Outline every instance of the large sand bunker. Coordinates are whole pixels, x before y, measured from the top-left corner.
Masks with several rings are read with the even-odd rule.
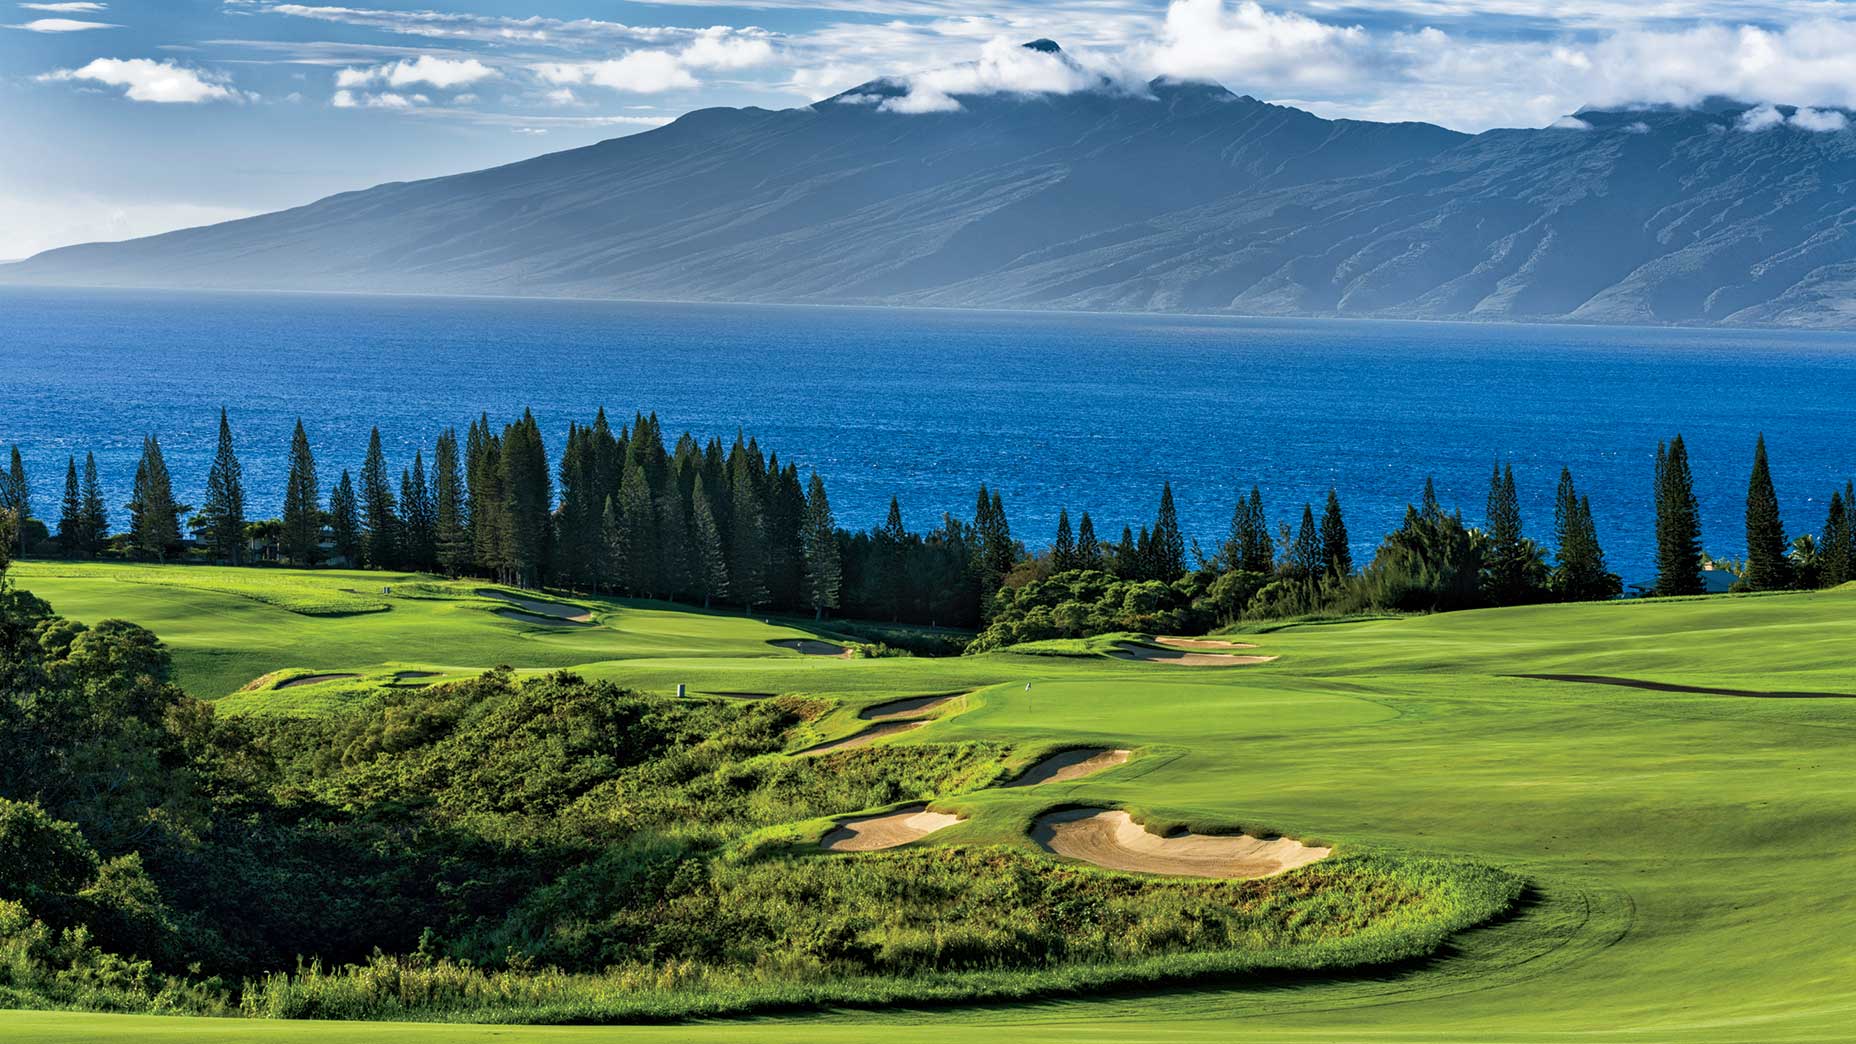
[[[961,817],[928,811],[926,805],[914,805],[889,813],[843,820],[820,840],[822,847],[835,851],[871,851],[892,848],[908,843],[961,821]]]
[[[1112,869],[1155,874],[1248,879],[1267,877],[1326,858],[1332,851],[1328,848],[1307,846],[1291,838],[1264,839],[1246,835],[1205,835],[1187,834],[1165,837],[1149,832],[1124,811],[1082,807],[1046,814],[1035,821],[1031,837],[1049,852]]]
[[[846,647],[816,639],[787,639],[771,641],[769,644],[801,653],[807,655],[842,658],[850,658],[851,650]]]
[[[1807,691],[1762,691],[1685,685],[1609,676],[1566,674],[1520,674],[1512,677],[1527,679],[1627,687],[1663,692],[1757,698],[1792,699],[1856,699],[1854,694]]]
[[[850,736],[816,745],[797,752],[801,756],[822,754],[866,746],[888,736],[918,728],[929,722],[916,720],[902,720],[882,723],[872,726]]]
[[[1119,641],[1109,655],[1120,659],[1144,662],[1156,662],[1190,666],[1206,666],[1229,667],[1266,663],[1276,660],[1277,656],[1241,655],[1182,651],[1178,649],[1162,648],[1129,641]]]
[[[288,679],[278,683],[272,688],[279,690],[339,680],[359,679],[360,675],[353,673],[321,673],[300,676]]]
[[[1072,781],[1126,763],[1132,752],[1126,749],[1078,748],[1057,753],[1041,760],[1016,779],[1003,785],[1006,789]]]
[[[858,713],[858,717],[867,720],[912,719],[926,716],[966,694],[964,693],[946,693],[890,701],[865,708]]]
[[[1193,638],[1169,636],[1162,636],[1154,639],[1158,644],[1170,647],[1184,649],[1244,649],[1255,648],[1255,644],[1226,640],[1202,638]]]
[[[477,589],[479,595],[504,601],[519,608],[522,612],[496,611],[500,615],[524,620],[530,616],[546,618],[541,622],[556,621],[569,624],[589,624],[593,622],[591,611],[570,605],[520,597],[491,589]]]

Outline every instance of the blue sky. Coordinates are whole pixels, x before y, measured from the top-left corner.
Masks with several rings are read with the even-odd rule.
[[[1009,45],[1038,36],[1054,37],[1089,70],[1133,81],[1157,75],[1217,80],[1238,91],[1332,116],[1427,120],[1466,130],[1546,124],[1585,105],[1694,101],[1710,94],[1812,106],[1856,105],[1856,10],[1838,0],[1494,0],[1395,0],[1372,7],[1336,0],[1260,4],[1249,0],[772,0],[726,4],[687,0],[651,4],[581,0],[349,0],[344,4],[258,0],[0,1],[0,260],[74,242],[140,235],[303,203],[348,188],[472,169],[643,130],[705,105],[797,106],[882,75],[911,79],[920,111],[957,106],[961,91],[1067,91],[1088,83]]]

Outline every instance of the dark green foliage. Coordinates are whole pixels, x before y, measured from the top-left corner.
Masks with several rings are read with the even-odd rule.
[[[66,557],[73,557],[85,553],[83,506],[75,457],[68,457],[66,476],[57,535],[61,551]]]
[[[1550,589],[1562,601],[1600,600],[1617,597],[1622,591],[1621,579],[1608,571],[1593,521],[1589,499],[1578,494],[1569,470],[1563,467],[1556,494],[1555,535],[1557,549],[1556,564],[1549,578]]]
[[[1185,572],[1185,543],[1179,527],[1176,508],[1170,482],[1164,482],[1151,539],[1148,578],[1170,583]]]
[[[805,592],[817,619],[823,619],[825,611],[839,607],[842,587],[842,565],[836,524],[822,479],[814,472],[809,479],[802,530]]]
[[[93,454],[87,451],[83,474],[82,503],[82,527],[80,539],[80,548],[84,554],[94,555],[101,549],[109,535],[108,513]]]
[[[697,593],[701,596],[703,607],[708,608],[714,597],[726,597],[731,590],[720,529],[715,519],[711,499],[700,474],[694,480],[692,503],[694,515],[692,530],[692,541],[698,566],[694,578]],[[836,547],[834,535],[831,552],[835,557]]]
[[[749,612],[770,599],[767,581],[769,557],[768,533],[761,498],[762,464],[757,450],[750,450],[738,440],[729,462],[729,487],[730,549],[729,572],[733,599]]]
[[[634,462],[626,467],[616,502],[619,530],[611,548],[620,566],[614,576],[624,589],[636,595],[647,597],[658,591],[658,528],[647,476],[642,463]]]
[[[400,486],[402,557],[404,566],[417,570],[431,571],[437,568],[437,523],[435,505],[427,482],[422,452],[416,451],[411,471],[403,471]]]
[[[0,799],[0,898],[20,900],[37,909],[48,899],[74,894],[95,880],[100,864],[99,857],[74,824],[53,819],[38,804]]]
[[[1402,526],[1386,537],[1360,578],[1359,597],[1364,604],[1379,609],[1439,611],[1476,607],[1481,604],[1482,548],[1457,515],[1445,515],[1438,505],[1433,483],[1427,478],[1422,508],[1408,507]]]
[[[500,461],[508,540],[507,549],[512,583],[522,587],[539,587],[546,577],[552,550],[552,524],[553,487],[541,433],[532,413],[526,410],[521,420],[507,427],[502,435]]]
[[[1777,497],[1769,470],[1766,447],[1762,433],[1757,439],[1746,503],[1746,527],[1747,561],[1742,583],[1751,590],[1775,590],[1791,587],[1793,580],[1791,564],[1787,557],[1787,545]]]
[[[1060,509],[1057,528],[1050,555],[1052,572],[1066,572],[1079,568],[1076,540],[1071,527],[1067,509]]]
[[[0,479],[0,511],[12,512],[17,521],[12,544],[24,552],[25,524],[31,517],[30,487],[19,448],[15,445],[11,449],[8,471]]]
[[[1248,500],[1240,497],[1234,511],[1230,534],[1221,555],[1227,569],[1256,573],[1268,573],[1275,569],[1275,549],[1269,531],[1259,488],[1253,487]]]
[[[391,486],[378,428],[373,428],[370,433],[369,444],[361,472],[359,496],[361,514],[362,556],[365,563],[374,568],[394,568],[399,561],[399,525],[397,501]]]
[[[1283,572],[1294,579],[1305,582],[1318,580],[1324,571],[1324,548],[1311,506],[1305,502],[1303,513],[1293,539],[1286,550]]]
[[[1347,530],[1336,490],[1330,487],[1321,521],[1320,536],[1325,573],[1329,576],[1339,578],[1349,577],[1353,571],[1351,552]]]
[[[150,435],[144,439],[142,454],[138,463],[129,504],[131,540],[138,553],[161,560],[178,549],[181,540],[179,519],[191,508],[174,500],[171,478],[156,437]]]
[[[1701,525],[1686,449],[1681,436],[1677,435],[1667,444],[1659,443],[1656,456],[1654,492],[1656,511],[1657,578],[1652,592],[1664,596],[1700,594],[1705,590],[1701,576]]]
[[[282,553],[291,561],[300,565],[315,565],[321,558],[322,518],[320,492],[313,453],[300,417],[293,432],[289,467],[283,499],[281,545]],[[337,515],[337,554],[347,556],[349,565],[359,565],[359,560],[352,547],[344,543],[339,532],[341,520]],[[349,510],[353,511],[353,494],[349,487]],[[343,486],[349,486],[347,475],[344,471]],[[331,497],[331,510],[336,507]]]
[[[226,410],[222,406],[216,452],[209,472],[204,500],[201,510],[205,523],[205,538],[215,557],[230,564],[240,564],[243,559],[245,536],[244,496],[241,467],[236,455]]]
[[[344,469],[338,482],[330,493],[328,516],[334,551],[349,567],[359,566],[363,552],[364,536],[360,519],[360,508],[350,473]]]
[[[1129,580],[1101,571],[1071,571],[1003,590],[995,597],[990,625],[968,646],[968,653],[982,653],[1024,642],[1088,636],[1121,631],[1168,634],[1189,633],[1204,629],[1221,614],[1211,597],[1212,576],[1205,573],[1189,574],[1170,584],[1154,580]]]
[[[1826,587],[1839,585],[1853,579],[1852,532],[1849,502],[1844,498],[1843,491],[1833,491],[1828,507],[1825,523],[1819,543],[1819,584]]]
[[[1491,605],[1518,605],[1541,601],[1547,596],[1548,574],[1542,548],[1525,536],[1512,467],[1497,463],[1492,473],[1487,503],[1487,528],[1484,534],[1482,584],[1484,598]]]
[[[1089,513],[1085,510],[1078,525],[1075,566],[1079,570],[1099,570],[1103,568],[1102,544],[1096,533],[1094,525]]]
[[[437,439],[432,472],[435,558],[448,574],[459,575],[471,564],[467,495],[460,463],[457,437],[454,429],[447,428]]]

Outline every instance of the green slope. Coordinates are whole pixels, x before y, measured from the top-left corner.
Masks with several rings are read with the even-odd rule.
[[[958,798],[975,817],[935,838],[938,843],[1015,839],[1030,815],[1063,801],[1121,802],[1165,822],[1253,826],[1328,841],[1469,856],[1521,871],[1538,885],[1535,901],[1512,920],[1462,935],[1452,953],[1424,967],[1365,981],[1303,981],[948,1010],[856,1012],[668,1027],[544,1028],[276,1023],[44,1013],[0,1013],[0,1037],[10,1040],[368,1041],[577,1040],[765,1041],[954,1040],[1814,1041],[1847,1039],[1856,953],[1841,942],[1855,932],[1856,699],[1747,698],[1520,679],[1517,674],[1587,674],[1736,689],[1856,694],[1856,591],[1523,609],[1291,628],[1248,637],[1278,662],[1243,668],[1194,668],[1086,657],[996,655],[955,660],[842,660],[800,656],[765,644],[801,632],[735,617],[595,601],[597,626],[571,630],[502,619],[467,589],[438,598],[390,598],[387,612],[310,617],[246,595],[120,581],[109,568],[23,565],[15,579],[80,620],[120,615],[155,628],[174,647],[184,683],[216,696],[277,668],[375,671],[394,664],[568,666],[642,688],[837,693],[868,699],[981,687],[967,709],[890,742],[992,739],[1028,746],[1107,742],[1138,749],[1130,764],[1078,783]],[[264,577],[377,591],[380,574],[287,574]],[[855,729],[849,709],[819,724],[823,731]],[[292,700],[320,686],[271,693]]]

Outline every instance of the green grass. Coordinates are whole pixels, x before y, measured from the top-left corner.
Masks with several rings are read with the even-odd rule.
[[[853,708],[897,696],[976,689],[965,710],[889,742],[991,741],[1024,750],[1091,743],[1134,747],[1132,762],[1089,780],[1035,789],[980,791],[947,802],[972,818],[935,836],[935,844],[1024,844],[1023,829],[1037,813],[1063,801],[1124,805],[1151,823],[1282,831],[1307,839],[1472,859],[1525,874],[1538,893],[1515,917],[1459,936],[1444,957],[1407,971],[1363,980],[1302,978],[1007,1004],[865,1011],[658,1027],[536,1028],[234,1021],[23,1012],[0,1014],[0,1036],[10,1041],[526,1041],[1076,1041],[1817,1041],[1847,1039],[1856,1003],[1856,952],[1841,943],[1855,932],[1856,701],[1744,699],[1514,679],[1520,673],[1597,674],[1731,688],[1856,693],[1856,591],[1549,607],[1293,626],[1247,637],[1277,662],[1239,669],[1204,669],[1085,656],[992,655],[951,659],[816,660],[772,649],[766,641],[802,632],[728,616],[598,600],[597,628],[530,627],[495,616],[467,585],[441,597],[386,597],[388,611],[342,617],[308,616],[222,589],[118,582],[109,568],[25,564],[14,579],[78,620],[121,616],[152,627],[174,648],[182,682],[202,696],[224,696],[264,673],[285,669],[378,673],[398,665],[568,667],[646,690],[789,691],[843,697],[847,706],[819,725],[851,732]],[[328,572],[300,580],[370,591],[412,579]],[[280,701],[310,698],[311,687],[275,693]]]

